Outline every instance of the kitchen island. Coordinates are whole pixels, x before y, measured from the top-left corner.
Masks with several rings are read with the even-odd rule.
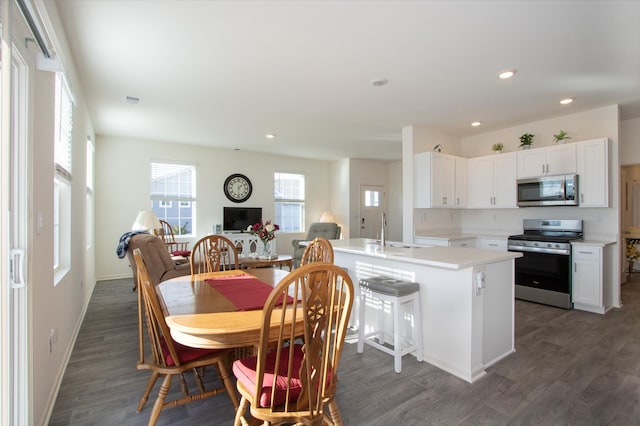
[[[473,382],[486,374],[485,369],[515,351],[514,342],[514,258],[521,257],[520,253],[457,247],[419,246],[400,243],[388,243],[383,247],[374,240],[362,239],[332,240],[335,264],[347,268],[356,286],[360,279],[381,275],[419,283],[422,320],[423,346],[423,360],[469,382]],[[403,328],[411,327],[410,316]],[[359,317],[355,311],[351,319]]]

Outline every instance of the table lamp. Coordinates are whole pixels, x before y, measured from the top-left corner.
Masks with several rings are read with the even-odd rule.
[[[131,230],[146,230],[152,232],[157,229],[160,229],[162,226],[155,213],[148,211],[140,211],[137,216],[132,226]]]

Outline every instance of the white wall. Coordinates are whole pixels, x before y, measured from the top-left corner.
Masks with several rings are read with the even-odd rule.
[[[625,120],[620,122],[620,148],[619,152],[620,162],[623,165],[640,164],[640,118]]]
[[[31,102],[33,106],[31,145],[30,150],[30,180],[29,255],[29,318],[31,366],[31,424],[46,423],[76,335],[95,284],[94,267],[94,247],[86,247],[86,137],[94,138],[92,124],[79,80],[68,52],[68,48],[54,4],[47,2],[47,13],[42,14],[55,32],[55,47],[61,58],[75,101],[73,114],[72,157],[73,178],[71,185],[71,268],[54,287],[53,260],[53,162],[54,74],[47,71],[35,71]],[[59,334],[56,342],[49,351],[49,335],[53,328]],[[40,213],[43,219],[42,228],[36,229],[35,213]]]
[[[337,223],[341,226],[341,231],[343,238],[349,235],[349,204],[351,189],[349,184],[350,166],[349,160],[347,158],[331,162],[331,212],[333,213]]]
[[[198,238],[212,232],[213,225],[222,223],[222,206],[262,207],[264,220],[274,217],[273,172],[304,173],[306,183],[305,206],[306,224],[318,221],[323,211],[331,210],[332,199],[331,182],[331,162],[310,160],[273,155],[258,154],[228,149],[218,149],[174,143],[107,137],[97,137],[96,152],[96,243],[96,273],[99,280],[132,276],[127,259],[118,259],[115,252],[120,236],[129,230],[139,210],[149,210],[150,161],[176,161],[197,164],[196,189],[197,193],[195,234]],[[223,193],[223,182],[231,173],[243,173],[253,182],[253,192],[248,202],[237,204],[230,202]],[[279,232],[277,236],[277,253],[292,254],[291,239],[304,237],[305,233],[293,233]],[[195,243],[195,237],[188,241]]]

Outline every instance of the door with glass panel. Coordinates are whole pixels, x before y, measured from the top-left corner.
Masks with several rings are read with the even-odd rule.
[[[365,238],[379,239],[381,235],[382,223],[382,215],[384,211],[385,195],[385,187],[376,185],[361,185],[360,192],[360,228],[359,237]]]

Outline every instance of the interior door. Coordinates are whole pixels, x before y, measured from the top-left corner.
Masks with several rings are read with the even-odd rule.
[[[361,185],[360,192],[360,228],[359,237],[365,238],[379,239],[382,225],[382,215],[384,211],[385,199],[385,187],[376,185]]]

